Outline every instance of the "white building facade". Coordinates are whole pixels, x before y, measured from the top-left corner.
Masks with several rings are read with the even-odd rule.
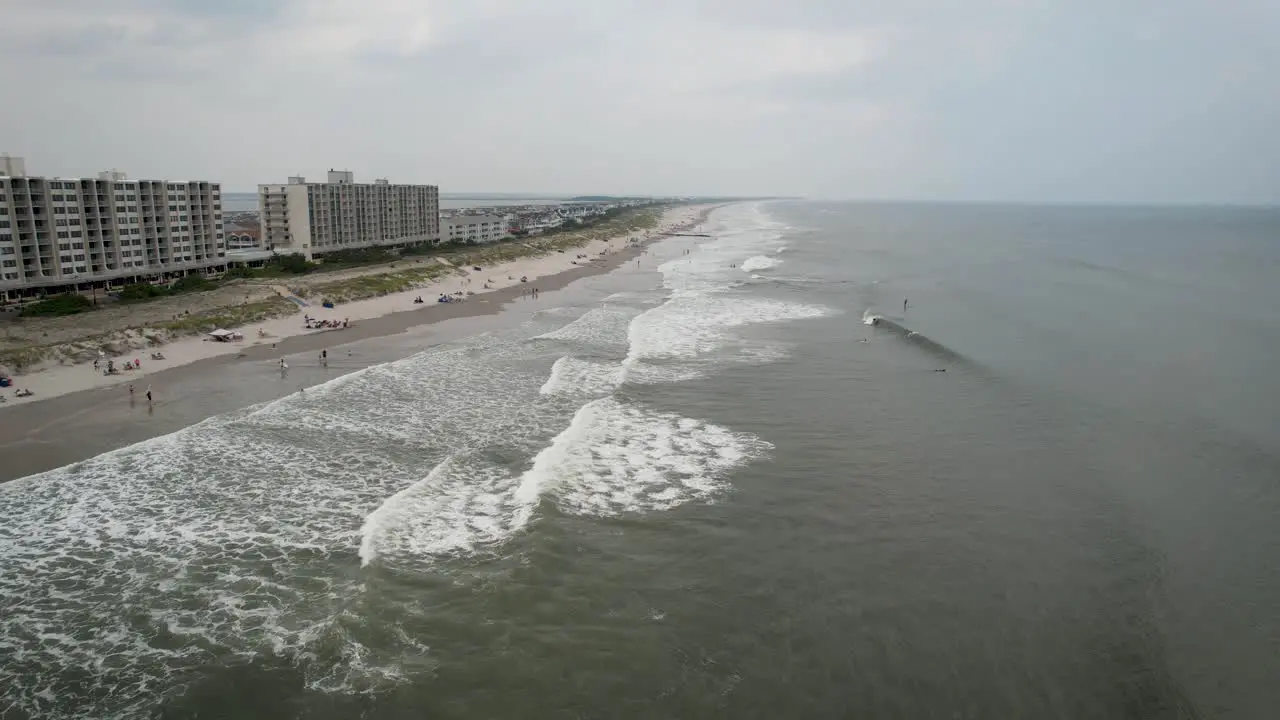
[[[287,184],[259,185],[260,227],[261,248],[283,254],[301,254],[308,259],[338,250],[438,242],[440,238],[438,186],[391,184],[383,178],[370,184],[355,183],[351,172],[331,170],[325,183],[309,183],[302,177],[291,177]]]
[[[497,242],[510,236],[508,219],[502,216],[492,215],[457,215],[441,219],[441,240],[445,242],[475,244]]]
[[[6,300],[28,297],[55,290],[121,285],[131,282],[164,281],[197,272],[210,273],[225,268],[220,184],[206,181],[129,180],[122,172],[106,171],[94,179],[26,176],[21,158],[0,158],[0,213],[0,290]]]

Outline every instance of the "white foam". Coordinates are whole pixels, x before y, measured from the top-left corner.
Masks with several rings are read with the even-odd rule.
[[[632,322],[629,330],[630,356],[636,360],[691,359],[712,352],[725,345],[730,330],[744,325],[816,318],[830,314],[830,309],[819,306],[770,299],[714,294],[689,294],[675,296],[666,304],[641,314]]]
[[[516,497],[518,486],[510,470],[477,459],[449,456],[422,479],[389,498],[367,517],[361,530],[362,537],[359,553],[363,566],[380,559],[385,562],[406,561],[430,561],[443,557],[474,553],[481,547],[505,540],[522,527],[527,516]]]
[[[637,314],[638,310],[616,305],[606,305],[591,309],[563,327],[536,336],[534,340],[547,340],[582,345],[610,345],[618,342],[625,337],[623,332],[628,322]]]
[[[478,548],[509,533],[522,513],[513,505],[518,483],[511,474],[476,461],[441,463],[447,451],[461,455],[500,442],[516,451],[545,444],[547,428],[563,421],[565,409],[539,402],[543,372],[529,365],[531,345],[491,338],[367,369],[254,408],[220,417],[62,469],[0,485],[0,604],[0,704],[48,716],[41,692],[54,692],[61,715],[101,718],[139,716],[182,687],[171,678],[227,656],[251,658],[264,647],[284,656],[301,656],[319,636],[341,644],[330,629],[359,592],[359,578],[334,568],[362,558],[401,559]],[[308,686],[373,687],[395,675],[396,647],[382,647],[376,657],[358,649],[337,649],[306,669]],[[64,669],[105,666],[111,671],[71,681]],[[340,672],[329,665],[355,652]],[[153,647],[145,637],[176,636]],[[58,643],[56,633],[76,640]]]
[[[776,259],[760,255],[748,258],[739,266],[742,271],[751,273],[776,267],[780,261]]]
[[[555,362],[546,383],[540,388],[540,394],[579,394],[598,395],[610,392],[623,381],[623,370],[622,365],[589,361],[570,356],[563,356]]]
[[[594,309],[540,338],[553,344],[490,334],[343,376],[329,383],[45,474],[0,485],[0,701],[27,714],[105,718],[142,716],[183,687],[174,679],[231,656],[249,661],[264,650],[304,660],[307,687],[340,692],[361,691],[397,681],[404,655],[422,655],[422,645],[409,637],[372,647],[343,630],[364,579],[343,567],[416,565],[499,547],[526,526],[549,486],[566,512],[602,514],[653,510],[716,496],[732,468],[767,450],[765,443],[711,424],[623,405],[608,396],[575,408],[581,398],[612,393],[619,383],[679,381],[713,369],[712,351],[734,350],[744,357],[772,357],[769,348],[742,344],[729,331],[744,324],[816,317],[828,309],[725,293],[741,275],[729,267],[737,257],[774,250],[781,230],[757,212],[723,218],[730,232],[681,260],[664,264],[664,305],[618,304]],[[522,458],[540,449],[524,473],[484,459],[495,445]],[[539,318],[538,328],[569,316],[557,308]],[[111,671],[72,677],[67,668],[105,668]],[[549,440],[548,428],[565,427]]]
[[[601,398],[582,407],[569,426],[539,458],[535,466],[538,491],[550,491],[561,511],[585,515],[604,516],[669,509],[692,501],[707,500],[725,489],[728,471],[766,452],[771,446],[757,438],[697,420],[625,405],[613,398]]]

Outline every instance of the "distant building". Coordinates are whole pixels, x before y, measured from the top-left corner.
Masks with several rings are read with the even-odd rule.
[[[111,171],[100,173],[97,178],[67,178],[27,176],[22,158],[0,156],[0,290],[5,300],[36,296],[45,292],[116,286],[131,282],[162,282],[189,274],[220,271],[226,265],[219,183],[202,181],[129,180],[123,172]]]
[[[514,229],[531,234],[538,234],[549,229],[561,226],[565,220],[559,213],[553,210],[539,209],[535,211],[518,214],[512,224]]]
[[[449,217],[443,217],[440,221],[440,235],[443,242],[479,244],[499,241],[510,236],[508,220],[504,216],[492,215],[475,215],[460,214]]]
[[[226,250],[230,251],[243,250],[252,250],[260,248],[260,227],[254,226],[237,225],[225,227]]]
[[[382,178],[371,185],[355,183],[351,172],[330,170],[325,183],[309,183],[302,177],[291,177],[286,185],[259,185],[260,225],[260,244],[264,249],[287,254],[301,254],[308,258],[339,250],[368,247],[436,243],[440,240],[438,186],[393,184]]]

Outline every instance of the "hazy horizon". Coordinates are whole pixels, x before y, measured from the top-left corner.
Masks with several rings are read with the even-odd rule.
[[[30,174],[83,176],[114,167],[134,177],[214,180],[242,192],[298,174],[319,178],[330,167],[350,168],[358,179],[437,184],[444,190],[485,187],[487,194],[771,196],[895,201],[1117,204],[1272,205],[1280,201],[1280,99],[1266,71],[1280,63],[1280,44],[1269,41],[1280,20],[1280,4],[1256,1],[1218,5],[1204,0],[1116,4],[1059,0],[907,0],[890,6],[864,1],[806,0],[785,6],[753,0],[645,4],[556,0],[535,6],[503,0],[436,6],[404,0],[195,3],[191,0],[67,1],[55,4],[9,4],[0,27],[0,58],[19,69],[0,76],[0,93],[21,110],[0,115],[0,151],[25,158]]]

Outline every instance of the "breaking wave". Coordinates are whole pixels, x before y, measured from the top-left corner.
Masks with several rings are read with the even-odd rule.
[[[933,340],[911,329],[900,323],[868,310],[863,314],[863,323],[890,333],[938,358],[952,362],[970,364],[971,362],[967,357],[943,344]]]
[[[776,267],[780,262],[780,260],[760,255],[749,258],[741,264],[740,268],[745,272],[751,273]]]
[[[542,502],[553,502],[561,512],[591,517],[653,512],[715,498],[729,487],[731,471],[768,453],[767,441],[713,423],[649,408],[618,391],[628,385],[679,382],[714,373],[725,363],[764,363],[786,356],[786,346],[738,334],[745,325],[803,320],[829,314],[829,308],[761,297],[734,286],[742,276],[730,268],[733,258],[775,252],[785,230],[751,205],[722,211],[715,239],[661,265],[661,292],[615,294],[603,305],[581,312],[555,308],[538,312],[520,332],[474,338],[345,375],[323,385],[43,474],[0,486],[0,704],[28,715],[106,718],[143,716],[182,693],[207,668],[271,656],[298,667],[308,688],[337,693],[366,692],[399,682],[421,664],[427,647],[384,613],[357,613],[380,573],[423,572],[455,560],[500,555],[512,539],[531,529]]]

